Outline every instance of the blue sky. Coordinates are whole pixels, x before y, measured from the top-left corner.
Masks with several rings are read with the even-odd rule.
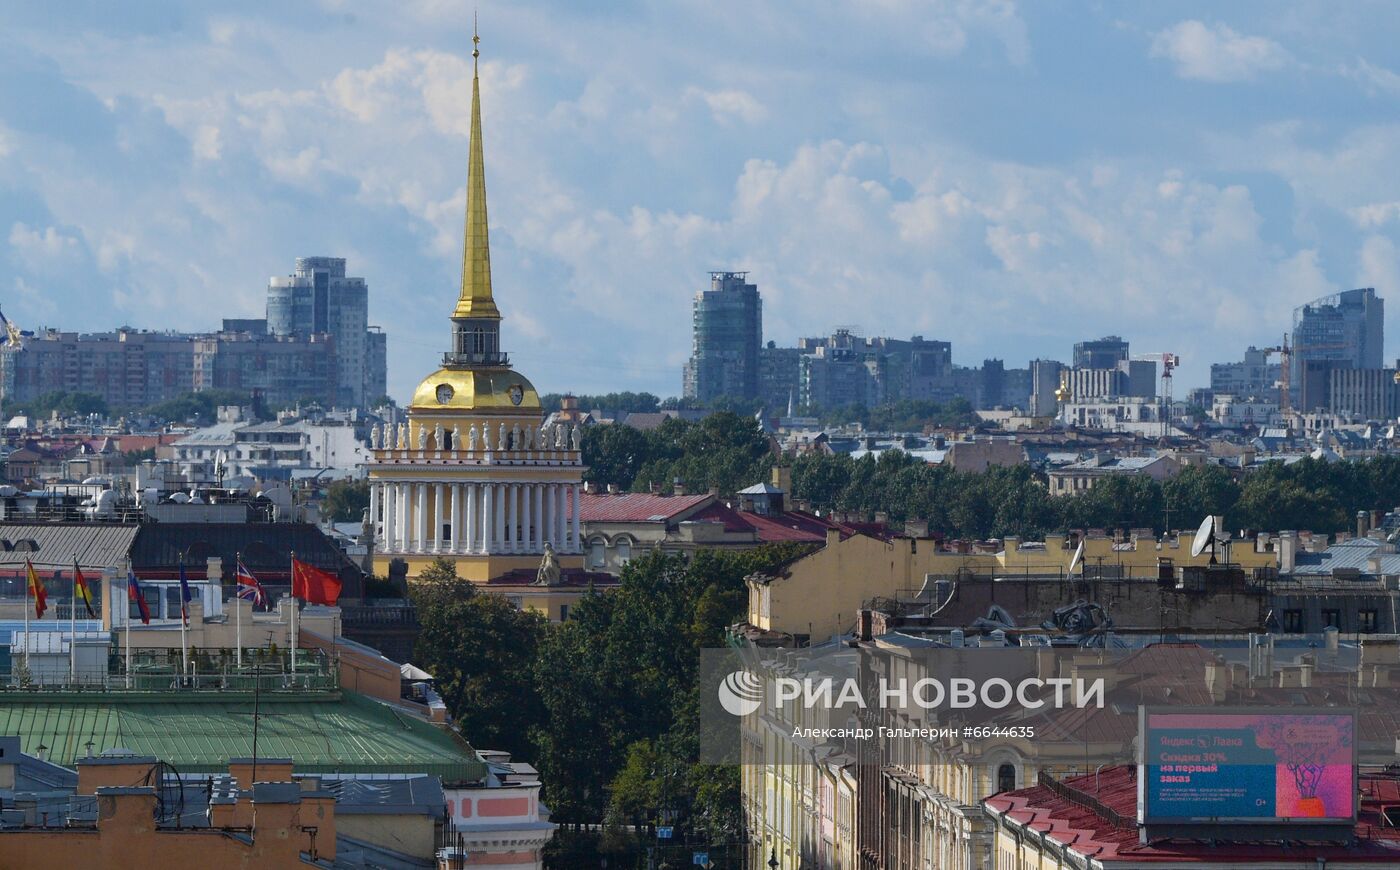
[[[957,363],[1068,357],[1073,341],[1118,332],[1139,352],[1172,351],[1184,358],[1177,389],[1207,382],[1209,362],[1238,359],[1246,344],[1276,344],[1299,303],[1352,286],[1373,286],[1390,301],[1389,334],[1400,335],[1400,63],[1394,56],[1400,13],[1392,4],[929,2],[925,0],[793,0],[789,2],[497,2],[481,1],[483,99],[494,276],[507,351],[542,391],[636,389],[675,395],[689,347],[689,303],[710,269],[748,269],[765,297],[765,336],[784,344],[846,324],[871,334],[951,339]],[[342,255],[371,285],[371,320],[390,331],[390,391],[402,399],[440,357],[458,281],[470,79],[471,2],[103,2],[0,5],[0,305],[23,327],[212,329],[220,317],[261,315],[268,276],[289,272],[296,255]]]

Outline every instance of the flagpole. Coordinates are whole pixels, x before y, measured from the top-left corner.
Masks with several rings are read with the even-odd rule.
[[[181,583],[179,590],[181,614],[182,671],[182,685],[189,674],[189,661],[187,641],[187,624],[186,615],[188,611],[188,603],[185,599],[184,592],[187,587],[182,554],[180,558],[179,567]]]
[[[24,627],[25,639],[24,662],[27,678],[32,679],[32,674],[29,674],[29,651],[30,647],[29,624],[29,601],[31,581],[32,564],[27,558],[24,582],[25,590],[24,609]]]
[[[131,617],[130,613],[131,581],[133,574],[131,563],[127,558],[126,565],[128,572],[126,582],[128,602],[125,609],[124,618],[125,656],[125,682],[126,688],[131,689],[131,656],[130,629]]]
[[[296,566],[295,553],[291,550],[291,613],[289,618],[291,637],[290,649],[291,661],[291,670],[294,675],[297,670],[297,643],[298,639],[297,628],[298,599],[296,593]]]
[[[238,573],[241,568],[241,554],[236,553],[235,577],[235,598],[233,604],[235,608],[236,620],[236,643],[237,647],[236,658],[236,664],[241,670],[242,664],[241,611],[241,594],[239,596],[241,580]]]
[[[77,582],[78,562],[74,553],[74,565],[73,590],[71,598],[70,621],[70,685],[76,682],[76,622]]]

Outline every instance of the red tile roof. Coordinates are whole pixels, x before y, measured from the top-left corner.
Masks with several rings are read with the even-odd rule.
[[[1392,775],[1363,776],[1360,781],[1363,803],[1356,830],[1356,843],[1349,846],[1317,842],[1303,843],[1171,840],[1141,845],[1135,819],[1137,800],[1137,769],[1124,764],[1062,782],[1058,790],[1044,784],[991,796],[983,801],[991,811],[1070,847],[1077,853],[1107,864],[1173,863],[1228,863],[1247,868],[1266,861],[1287,861],[1302,866],[1322,858],[1395,867],[1400,865],[1400,834],[1395,827],[1382,827],[1381,807],[1400,797],[1400,782]]]
[[[714,498],[710,495],[664,495],[653,493],[580,493],[580,522],[672,522],[678,517]]]

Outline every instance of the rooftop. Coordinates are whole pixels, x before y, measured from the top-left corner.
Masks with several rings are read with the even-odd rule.
[[[42,744],[52,761],[69,767],[79,758],[117,747],[160,758],[186,773],[227,771],[229,757],[251,756],[255,702],[259,719],[258,756],[295,758],[298,770],[307,773],[406,773],[438,776],[448,782],[475,782],[485,776],[486,768],[478,755],[460,736],[353,692],[330,692],[313,695],[264,694],[257,699],[245,692],[184,694],[156,691],[141,693],[0,693],[0,734],[18,734],[24,751],[35,755]]]
[[[579,513],[581,522],[605,523],[610,522],[673,522],[688,512],[698,508],[714,498],[710,495],[666,495],[654,493],[581,493]]]
[[[1222,839],[1220,826],[1206,828],[1200,840],[1164,840],[1141,845],[1137,823],[1137,772],[1134,766],[1123,765],[1059,782],[1043,777],[1037,786],[994,795],[983,802],[995,814],[1108,866],[1151,863],[1256,866],[1269,861],[1309,862],[1331,860],[1390,866],[1400,865],[1400,833],[1380,819],[1381,806],[1400,798],[1400,781],[1390,774],[1361,777],[1362,807],[1356,830],[1357,841],[1351,846],[1302,841],[1242,842]]]

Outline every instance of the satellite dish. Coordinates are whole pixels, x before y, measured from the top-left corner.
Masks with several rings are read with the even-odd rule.
[[[1083,558],[1085,546],[1083,538],[1081,538],[1071,560],[1068,570],[1068,574],[1072,575],[1076,569],[1081,565]]]
[[[1214,562],[1214,547],[1216,542],[1215,531],[1215,519],[1214,515],[1208,515],[1202,522],[1195,535],[1190,553],[1192,557],[1197,557],[1209,546],[1212,551],[1212,562]]]

